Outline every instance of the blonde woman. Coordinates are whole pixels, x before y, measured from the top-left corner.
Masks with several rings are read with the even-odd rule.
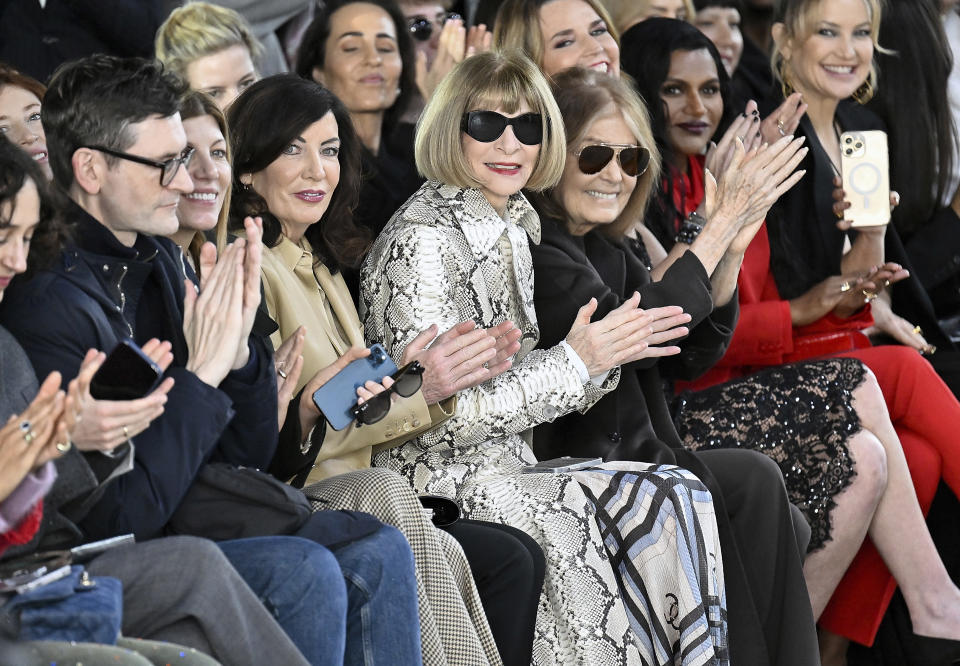
[[[686,333],[687,316],[678,307],[640,311],[636,295],[598,322],[589,323],[596,301],[584,305],[564,342],[546,350],[534,350],[539,334],[532,300],[533,279],[528,240],[540,241],[539,218],[519,190],[551,188],[561,177],[566,153],[563,122],[543,75],[530,60],[516,52],[479,54],[462,62],[438,88],[421,118],[416,141],[417,167],[429,181],[399,210],[375,243],[362,272],[362,308],[367,338],[380,340],[397,357],[432,323],[444,328],[467,318],[486,328],[516,322],[521,344],[509,370],[480,386],[460,392],[453,418],[377,460],[409,478],[417,490],[457,497],[468,516],[516,526],[534,537],[545,551],[547,568],[534,648],[535,664],[726,664],[727,629],[722,566],[710,493],[695,476],[677,467],[627,463],[609,464],[570,474],[525,474],[522,469],[537,462],[525,439],[530,428],[574,410],[586,410],[617,385],[620,363],[678,352],[678,347],[653,347]]]
[[[236,97],[259,78],[257,63],[263,52],[263,48],[242,16],[233,10],[204,2],[192,2],[173,11],[158,30],[155,40],[155,51],[157,59],[184,79],[192,89],[204,92],[212,97],[223,111]]]

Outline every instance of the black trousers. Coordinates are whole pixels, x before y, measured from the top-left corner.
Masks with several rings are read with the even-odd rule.
[[[776,463],[758,452],[745,450],[713,450],[697,452],[697,456],[713,475],[722,492],[729,528],[720,530],[728,605],[731,665],[736,666],[753,666],[759,664],[782,666],[807,666],[820,664],[814,621],[802,570],[809,528],[798,512],[799,522],[794,517],[795,508],[787,501],[784,483]],[[759,623],[763,636],[758,636],[750,629]]]
[[[520,530],[509,526],[487,522],[461,519],[445,528],[460,544],[471,567],[485,613],[498,649],[505,666],[527,666],[531,663],[534,628],[545,571],[545,562],[542,550],[533,538]]]

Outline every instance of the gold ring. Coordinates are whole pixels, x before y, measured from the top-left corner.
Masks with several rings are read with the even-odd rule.
[[[865,289],[862,289],[861,292],[863,294],[865,303],[869,303],[877,297],[877,293],[869,291]]]
[[[884,279],[883,284],[883,288],[885,288],[889,287],[890,283],[890,280],[888,279]]]
[[[840,286],[840,290],[841,292],[845,292],[849,291],[852,287],[852,283],[849,281],[844,281]]]
[[[912,334],[921,336],[923,335],[922,328],[918,325],[912,329]]]
[[[782,136],[786,136],[785,130],[785,126],[783,121],[782,118],[778,118],[777,122],[777,126],[779,134]]]
[[[128,428],[125,424],[122,428],[125,439],[129,439],[130,437],[129,433]]]
[[[72,447],[72,442],[68,440],[67,442],[58,442],[55,446],[59,453],[64,454],[68,452]]]
[[[23,438],[28,445],[32,443],[36,436],[35,432],[31,429],[23,433]]]

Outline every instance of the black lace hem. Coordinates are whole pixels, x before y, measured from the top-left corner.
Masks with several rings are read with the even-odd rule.
[[[859,360],[847,358],[833,358],[780,366],[701,391],[682,393],[675,402],[674,420],[685,445],[693,450],[744,448],[760,451],[778,463],[784,477],[790,500],[800,508],[810,524],[812,534],[808,553],[820,549],[831,537],[831,510],[836,506],[833,498],[847,487],[857,473],[846,442],[861,429],[859,418],[852,405],[852,393],[864,380],[866,370]]]

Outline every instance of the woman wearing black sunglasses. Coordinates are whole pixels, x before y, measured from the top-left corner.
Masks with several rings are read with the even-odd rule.
[[[817,646],[803,579],[802,555],[793,536],[791,511],[777,466],[754,452],[717,452],[704,455],[685,452],[670,419],[661,379],[694,374],[722,354],[737,316],[737,303],[728,284],[710,284],[709,269],[723,253],[701,246],[679,258],[659,282],[651,279],[645,250],[632,235],[659,178],[661,164],[642,101],[624,81],[584,69],[571,69],[554,77],[554,91],[568,131],[567,165],[558,187],[531,198],[544,220],[541,244],[531,247],[535,271],[534,300],[541,328],[541,347],[557,343],[583,300],[597,298],[599,315],[621,304],[638,289],[643,307],[677,304],[692,316],[690,336],[680,344],[684,352],[652,363],[643,361],[622,366],[618,387],[586,414],[573,413],[534,429],[534,451],[541,457],[600,455],[608,460],[629,460],[681,465],[695,473],[711,489],[717,509],[727,586],[732,663],[814,664]],[[767,614],[781,619],[761,626],[755,617]],[[757,186],[746,183],[741,192]],[[791,169],[788,162],[781,177]]]
[[[366,332],[396,354],[414,341],[419,330],[432,322],[443,326],[468,317],[485,326],[515,321],[523,337],[509,370],[493,380],[459,394],[456,413],[443,425],[377,459],[409,477],[417,490],[457,496],[466,514],[519,527],[539,541],[548,561],[534,648],[538,664],[726,664],[727,633],[723,570],[710,494],[695,476],[677,467],[650,470],[641,463],[618,463],[566,474],[522,474],[521,469],[537,462],[527,443],[530,428],[574,410],[586,410],[617,384],[620,363],[680,351],[675,347],[647,347],[682,335],[687,317],[679,308],[663,308],[654,313],[638,310],[636,297],[598,321],[589,323],[597,302],[588,300],[563,341],[547,350],[534,350],[539,333],[533,306],[533,277],[528,240],[540,240],[539,219],[520,190],[549,188],[561,178],[566,147],[562,119],[542,74],[528,58],[514,52],[478,54],[462,62],[440,85],[421,118],[416,147],[418,168],[430,179],[391,220],[369,254],[361,283]],[[624,149],[619,160],[640,169],[641,155]]]
[[[518,530],[476,521],[458,521],[445,532],[434,528],[424,516],[406,480],[387,470],[369,469],[372,449],[397,445],[436,426],[452,412],[456,399],[437,399],[437,380],[450,384],[457,377],[441,369],[441,356],[456,353],[464,372],[487,361],[496,366],[493,340],[484,330],[461,326],[438,337],[430,349],[379,385],[369,381],[362,389],[356,422],[338,431],[328,426],[310,397],[329,377],[329,366],[345,353],[351,360],[367,355],[358,313],[343,281],[342,268],[356,262],[368,245],[368,237],[352,221],[350,212],[359,191],[359,142],[343,104],[328,90],[291,74],[263,79],[244,92],[229,109],[234,160],[231,220],[243,219],[246,211],[257,210],[263,219],[266,238],[262,271],[264,302],[279,328],[272,337],[275,344],[292,337],[301,348],[288,366],[277,368],[280,379],[291,377],[302,367],[270,472],[283,479],[295,478],[320,508],[344,508],[369,512],[401,529],[412,545],[420,582],[421,636],[425,666],[467,663],[518,666],[529,664],[533,626],[543,575],[543,557],[534,541]],[[276,108],[284,108],[284,123],[276,123]],[[479,368],[479,377],[489,377],[493,371]],[[463,554],[450,535],[463,545]]]

